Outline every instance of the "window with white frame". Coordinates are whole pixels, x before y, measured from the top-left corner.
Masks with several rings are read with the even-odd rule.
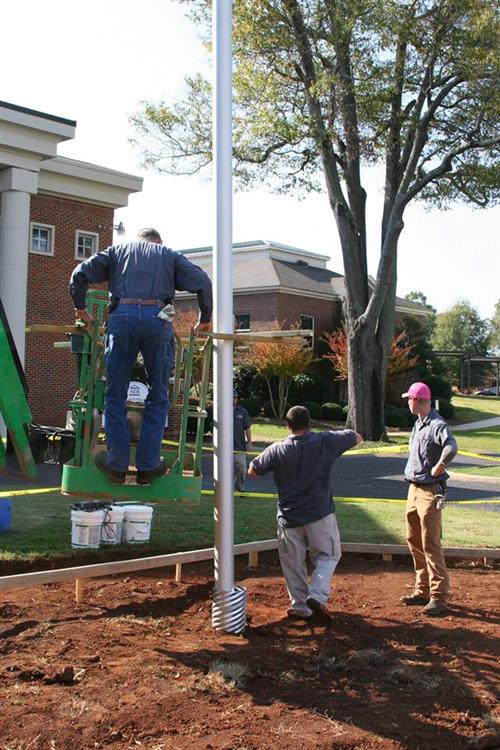
[[[308,339],[308,346],[314,347],[314,335],[315,321],[314,316],[306,315],[300,315],[299,320],[299,328],[302,330],[311,330],[313,334],[311,338]]]
[[[95,233],[78,230],[77,229],[75,237],[75,255],[76,259],[81,261],[87,259],[98,251],[98,241],[99,237],[98,233]]]
[[[42,224],[31,222],[30,245],[30,252],[36,254],[50,256],[54,256],[54,241],[55,227],[51,225]]]
[[[250,330],[250,314],[235,314],[235,330],[237,331]]]

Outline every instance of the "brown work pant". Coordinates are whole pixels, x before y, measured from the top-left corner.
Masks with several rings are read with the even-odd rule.
[[[441,511],[436,508],[435,494],[438,490],[437,484],[421,485],[410,484],[406,508],[406,537],[413,559],[416,576],[415,587],[415,594],[426,596],[437,600],[446,601],[449,588],[449,580],[441,544]]]

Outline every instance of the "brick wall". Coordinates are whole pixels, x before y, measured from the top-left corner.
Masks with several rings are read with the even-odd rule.
[[[68,323],[74,320],[73,304],[68,291],[69,279],[72,271],[78,262],[75,257],[75,231],[80,230],[99,234],[99,250],[112,244],[113,209],[94,206],[66,199],[34,194],[31,199],[31,221],[55,226],[53,257],[29,253],[27,303],[27,323]],[[76,357],[67,350],[53,349],[53,342],[66,339],[64,335],[40,334],[26,334],[26,374],[29,386],[29,401],[34,420],[40,423],[64,427],[67,405],[77,389],[77,372]]]

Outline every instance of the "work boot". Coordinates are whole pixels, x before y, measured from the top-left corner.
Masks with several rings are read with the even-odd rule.
[[[423,608],[422,613],[426,615],[431,617],[438,616],[445,612],[447,608],[446,602],[442,600],[431,598],[428,604]]]
[[[164,459],[160,459],[160,462],[158,466],[152,469],[148,470],[137,470],[137,484],[144,485],[150,484],[153,481],[158,477],[164,475],[167,471],[168,467]]]
[[[311,619],[313,615],[309,614],[307,615],[303,613],[292,608],[289,608],[286,613],[288,618],[291,619],[298,620],[307,621]]]
[[[333,621],[333,616],[328,610],[326,606],[315,599],[311,597],[307,597],[306,602],[307,606],[312,610],[315,616],[318,623],[328,625]]]
[[[429,602],[429,597],[422,594],[414,593],[416,594],[401,596],[400,598],[401,602],[407,606],[418,605],[427,605]]]
[[[107,459],[107,453],[104,451],[97,454],[95,458],[95,465],[115,484],[124,484],[126,476],[126,472],[117,469],[109,465]]]

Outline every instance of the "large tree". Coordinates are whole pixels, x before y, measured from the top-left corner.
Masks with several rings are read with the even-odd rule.
[[[460,300],[449,310],[436,316],[436,323],[432,338],[432,343],[435,350],[462,352],[471,356],[487,356],[491,342],[489,321],[481,319],[477,310],[466,300]],[[451,357],[446,359],[443,365],[444,373],[450,384],[459,385],[461,380],[460,359]],[[489,369],[488,365],[476,362],[471,374],[473,382],[481,382],[481,378]]]
[[[491,203],[498,183],[499,23],[495,1],[483,0],[234,0],[234,172],[240,187],[265,182],[278,191],[325,189],[337,226],[343,256],[345,277],[345,316],[348,334],[349,378],[349,423],[367,439],[378,439],[385,435],[383,408],[386,367],[394,324],[398,241],[401,234],[405,209],[416,198],[441,206],[454,199],[467,199],[482,207]],[[170,173],[193,173],[211,162],[211,93],[209,83],[199,76],[187,80],[187,96],[173,104],[149,103],[132,119],[146,164]],[[381,216],[380,257],[374,287],[369,284],[367,261],[366,195],[362,182],[362,164],[384,163],[384,202]],[[205,0],[191,2],[193,17],[209,36],[210,4]]]

